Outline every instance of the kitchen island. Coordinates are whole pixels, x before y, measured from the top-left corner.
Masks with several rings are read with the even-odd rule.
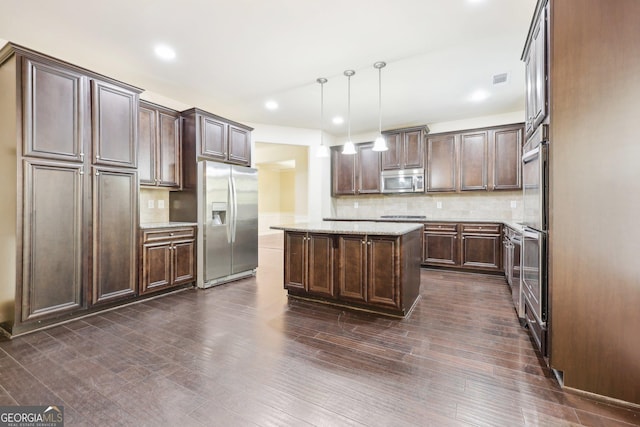
[[[384,314],[403,317],[408,315],[419,297],[422,230],[422,224],[402,223],[324,221],[320,222],[274,226],[270,228],[284,231],[284,286],[290,297],[311,300]]]

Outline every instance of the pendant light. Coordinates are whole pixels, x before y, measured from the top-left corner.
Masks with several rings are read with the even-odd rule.
[[[379,88],[378,86],[379,92],[379,133],[376,139],[372,148],[373,151],[387,151],[388,149],[385,138],[382,134],[381,117],[381,70],[386,66],[385,62],[379,61],[381,62],[375,62],[373,66],[378,70],[379,78]]]
[[[351,92],[350,87],[350,83],[351,77],[355,74],[355,70],[347,70],[343,72],[348,79],[348,113],[347,117],[348,127],[348,138],[346,142],[343,147],[342,154],[348,155],[352,155],[356,154],[355,146],[351,140],[351,136],[350,129],[351,125],[350,118],[350,109],[351,103],[350,94]]]
[[[329,148],[324,144],[323,129],[324,103],[324,85],[328,80],[325,78],[319,78],[315,81],[320,84],[321,90],[321,95],[320,100],[321,98],[320,113],[320,145],[316,153],[316,156],[322,158],[329,156]]]

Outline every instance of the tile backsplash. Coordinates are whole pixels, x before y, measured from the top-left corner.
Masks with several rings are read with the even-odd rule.
[[[160,223],[169,222],[169,189],[161,189],[141,188],[139,196],[140,224],[151,223]]]
[[[499,192],[482,192],[447,194],[411,195],[388,195],[339,197],[333,198],[335,217],[342,218],[375,218],[385,215],[423,215],[430,219],[453,219],[518,221],[522,219],[522,191],[517,191]]]

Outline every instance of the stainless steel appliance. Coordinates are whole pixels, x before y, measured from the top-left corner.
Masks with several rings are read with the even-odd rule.
[[[509,286],[511,290],[514,307],[520,321],[524,326],[525,318],[524,298],[522,290],[521,270],[522,234],[508,228],[509,232],[504,235],[504,262],[505,274]]]
[[[548,314],[547,248],[548,232],[548,129],[547,125],[540,125],[525,145],[523,157],[523,202],[524,215],[523,220],[524,228],[522,248],[522,287],[525,304],[525,319],[539,348],[545,357],[547,353],[546,341]]]
[[[205,255],[203,259],[204,264],[203,268],[204,276],[199,286],[206,288],[255,273],[258,259],[257,250],[258,246],[257,173],[256,169],[208,161],[204,161],[204,211],[203,218]]]
[[[381,171],[381,189],[382,193],[424,193],[424,169],[403,169],[403,170]]]
[[[206,288],[255,274],[258,263],[258,196],[257,171],[251,168],[210,161],[198,161],[193,168],[193,186],[182,191],[170,192],[170,217],[172,221],[198,221],[197,264],[197,287]]]

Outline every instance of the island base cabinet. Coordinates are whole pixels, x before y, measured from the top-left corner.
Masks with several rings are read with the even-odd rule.
[[[407,315],[419,296],[420,276],[421,230],[416,230],[399,236],[388,235],[346,235],[326,233],[307,233],[295,231],[286,231],[284,236],[285,244],[285,286],[290,296],[318,300],[342,306],[348,306],[364,310],[399,316]]]
[[[335,297],[333,260],[334,254],[334,240],[333,236],[319,234],[290,232],[285,234],[285,288],[289,290],[297,290],[314,295],[330,297]]]

